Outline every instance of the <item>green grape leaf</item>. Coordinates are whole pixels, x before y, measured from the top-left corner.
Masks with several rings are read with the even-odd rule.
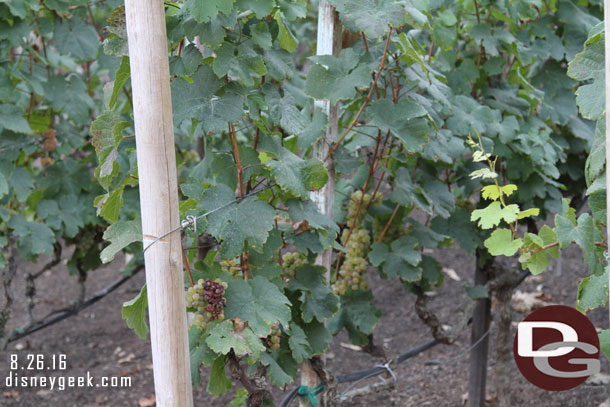
[[[577,226],[574,236],[574,241],[582,250],[583,257],[585,262],[589,267],[592,274],[600,274],[602,267],[598,258],[600,255],[599,251],[602,250],[596,246],[596,242],[602,241],[603,237],[600,231],[596,226],[593,217],[588,213],[584,213],[578,217]]]
[[[600,348],[608,360],[610,360],[610,329],[604,329],[606,330],[602,330],[602,331],[599,335]]]
[[[9,193],[9,188],[8,183],[5,176],[0,171],[0,199]]]
[[[203,23],[207,22],[211,19],[215,19],[219,12],[228,15],[232,12],[235,0],[209,0],[205,1],[197,0],[187,0],[183,6],[198,23]]]
[[[334,239],[334,236],[339,232],[339,228],[335,222],[327,216],[320,213],[315,203],[309,199],[305,201],[293,198],[289,198],[285,203],[286,206],[291,219],[295,222],[299,222],[305,219],[312,228],[325,231],[331,235],[330,237]]]
[[[15,189],[17,200],[20,202],[25,202],[27,198],[31,195],[34,190],[34,185],[32,176],[29,171],[25,168],[21,167],[17,167],[13,169],[13,173],[9,176],[8,181],[10,186]]]
[[[393,241],[390,246],[393,255],[398,257],[413,266],[415,266],[420,263],[421,258],[421,254],[417,249],[418,243],[413,237],[409,236],[403,236],[397,240]]]
[[[577,227],[574,236],[574,240],[578,246],[580,246],[583,251],[589,253],[593,252],[595,248],[595,235],[600,233],[599,232],[595,233],[594,230],[597,230],[594,224],[592,217],[587,213],[583,213],[578,219],[577,223]]]
[[[288,289],[294,292],[298,290],[302,292],[300,296],[302,316],[305,322],[311,322],[314,317],[319,321],[332,317],[338,311],[339,301],[329,288],[325,283],[324,273],[326,272],[324,268],[320,266],[305,265],[297,269],[295,278],[289,281]]]
[[[454,196],[444,183],[434,180],[432,181],[427,181],[422,183],[424,186],[424,190],[427,199],[431,204],[435,213],[443,217],[448,217],[455,208],[455,198]]]
[[[606,120],[603,118],[597,122],[596,128],[594,133],[594,137],[590,152],[585,164],[585,172],[587,184],[591,184],[603,171],[605,164],[605,129]]]
[[[265,351],[265,348],[256,334],[249,327],[245,327],[242,331],[237,331],[234,326],[234,322],[229,320],[225,320],[210,327],[210,334],[206,339],[206,343],[210,348],[214,352],[225,355],[232,351],[239,357],[246,355],[251,356],[255,361],[260,357],[260,353]]]
[[[44,254],[49,255],[52,253],[53,243],[55,240],[55,236],[51,230],[48,226],[42,223],[29,222],[30,239],[32,239],[31,246],[31,250],[33,254]],[[22,242],[22,239],[19,240]]]
[[[547,269],[550,263],[549,259],[545,251],[540,251],[525,257],[522,262],[524,267],[528,268],[533,275],[536,275],[541,273]]]
[[[277,39],[281,48],[289,52],[294,51],[298,45],[296,38],[283,21],[284,17],[283,13],[278,10],[274,15],[274,19],[277,23],[279,31],[278,34]]]
[[[318,355],[324,353],[329,347],[332,340],[332,336],[328,328],[321,322],[314,319],[309,323],[305,323],[301,325],[306,335],[308,343],[309,343],[312,349],[312,355]]]
[[[96,177],[103,188],[108,189],[113,179],[118,173],[118,165],[116,161],[118,157],[118,149],[120,144],[123,139],[123,131],[131,124],[127,122],[121,121],[119,112],[107,111],[105,113],[97,117],[90,126],[90,130],[93,135],[92,143],[95,149],[99,164],[95,172]]]
[[[517,190],[517,186],[513,184],[509,184],[504,186],[499,187],[495,185],[488,185],[482,188],[481,194],[484,199],[493,200],[498,200],[500,196],[500,190],[504,196],[510,196],[513,192]]]
[[[590,81],[590,83],[580,86],[576,92],[576,102],[579,107],[582,116],[588,119],[596,120],[601,118],[605,109],[605,76],[604,45],[603,36],[601,36],[599,41],[586,44],[584,49],[581,53],[577,54],[574,58],[568,65],[567,75],[570,77],[579,81]]]
[[[235,396],[231,401],[228,406],[229,407],[245,407],[246,405],[247,398],[248,394],[247,390],[244,388],[239,388],[236,392]]]
[[[282,146],[277,138],[264,138],[262,143],[262,148],[275,155],[277,159],[265,161],[261,159],[265,167],[269,168],[273,177],[280,186],[285,190],[289,191],[298,197],[307,197],[310,191],[319,190],[325,185],[328,180],[328,174],[324,165],[320,160],[314,159],[303,160],[298,156]]]
[[[565,248],[570,245],[573,239],[576,228],[575,222],[573,222],[569,219],[558,214],[555,217],[555,231],[557,235],[560,246],[560,248]]]
[[[372,119],[371,124],[376,126],[384,131],[390,131],[396,137],[403,142],[408,151],[415,152],[422,151],[422,146],[428,142],[429,125],[426,119],[427,111],[419,104],[408,98],[401,98],[395,106],[390,99],[381,99],[372,104],[368,112]]]
[[[265,22],[260,22],[257,24],[251,26],[250,30],[252,37],[253,43],[259,46],[265,50],[271,49],[272,45],[272,36],[269,30],[269,25]]]
[[[217,358],[216,358],[212,364],[209,379],[206,390],[211,394],[218,397],[225,394],[232,389],[232,383],[226,376],[225,368],[227,363],[227,356],[222,356]]]
[[[540,211],[539,208],[529,208],[529,209],[521,211],[518,214],[517,219],[523,219],[527,217],[534,216],[538,216]]]
[[[319,108],[315,108],[312,118],[308,122],[307,127],[303,131],[298,138],[298,147],[304,149],[308,148],[313,145],[326,133],[327,127],[327,117],[325,113]]]
[[[550,245],[556,243],[558,240],[557,235],[554,230],[547,225],[543,225],[539,232],[539,236],[542,240],[544,246]],[[559,246],[554,246],[545,250],[546,253],[551,255],[553,258],[557,258],[559,255]]]
[[[51,255],[53,252],[53,245],[55,241],[55,235],[51,229],[44,223],[40,223],[33,221],[28,221],[23,215],[17,214],[12,216],[8,223],[8,227],[13,229],[14,234],[18,237],[17,243],[22,255],[28,258],[41,254]]]
[[[457,208],[450,216],[447,220],[440,217],[436,217],[432,220],[430,225],[432,229],[438,233],[446,234],[455,239],[456,239],[462,249],[466,252],[472,254],[477,247],[479,247],[482,242],[481,238],[475,225],[470,220],[470,214],[465,208]]]
[[[112,93],[108,103],[109,109],[114,109],[120,93],[130,76],[130,61],[128,56],[123,56],[119,67],[116,73],[115,80],[114,80]]]
[[[606,267],[603,274],[599,275],[592,275],[581,280],[578,290],[576,308],[582,312],[586,312],[589,310],[602,307],[608,302],[608,297],[609,293],[608,288],[608,268]]]
[[[263,365],[268,367],[268,370],[271,381],[274,386],[281,387],[286,385],[292,382],[294,378],[284,371],[282,367],[275,358],[271,355],[267,353],[263,353],[260,360]]]
[[[286,328],[289,326],[290,314],[290,302],[275,285],[271,283],[265,278],[261,276],[257,276],[247,282],[243,280],[231,280],[225,294],[227,302],[224,312],[227,318],[233,318],[238,317],[249,324],[255,334],[261,337],[265,337],[270,333],[272,324],[278,321]]]
[[[481,168],[470,173],[469,176],[473,179],[481,178],[484,179],[492,179],[497,178],[498,174],[492,171],[488,168]]]
[[[85,215],[87,208],[84,207],[83,202],[79,200],[78,196],[71,194],[63,195],[59,200],[59,216],[64,226],[64,230],[67,237],[74,237],[85,224],[83,218],[87,215]]]
[[[250,10],[255,11],[256,17],[260,19],[270,14],[272,10],[276,3],[276,0],[237,0],[237,4],[242,11]]]
[[[208,365],[212,364],[216,356],[207,345],[205,341],[205,333],[198,326],[194,325],[189,328],[188,336],[189,340],[189,355],[191,370],[192,384],[196,386],[201,383],[200,366],[202,364]]]
[[[507,205],[504,209],[499,201],[494,201],[485,208],[472,211],[471,220],[472,222],[479,220],[478,225],[483,229],[489,229],[496,226],[503,220],[508,223],[511,223],[518,219],[519,208],[516,204]]]
[[[123,206],[123,196],[124,188],[122,185],[121,187],[104,195],[97,197],[94,202],[98,210],[97,214],[109,222],[112,223],[116,222],[119,218],[120,215],[120,211]]]
[[[466,288],[466,292],[469,297],[474,300],[488,298],[489,294],[485,286],[481,285],[478,285],[474,286],[467,286]]]
[[[589,194],[587,203],[595,221],[605,223],[607,214],[606,197],[606,189],[604,188]],[[605,178],[604,180],[603,180],[605,185]]]
[[[493,231],[490,237],[484,241],[484,245],[489,251],[491,255],[496,256],[502,255],[507,256],[512,256],[523,246],[523,240],[519,238],[513,240],[512,233],[509,229],[501,228]]]
[[[300,134],[304,131],[308,124],[308,120],[305,116],[296,106],[296,102],[292,96],[288,95],[282,98],[280,103],[281,117],[280,124],[285,131],[289,134]]]
[[[424,198],[422,189],[418,186],[414,184],[408,171],[405,167],[401,167],[397,170],[394,182],[394,189],[390,194],[389,199],[398,204],[405,206],[415,206],[429,213],[432,213],[430,207],[426,199]]]
[[[226,130],[228,122],[237,122],[241,120],[243,112],[243,98],[236,94],[228,92],[221,96],[214,96],[223,87],[223,81],[219,79],[209,65],[200,65],[191,78],[193,83],[181,78],[176,79],[171,83],[173,114],[174,122],[177,126],[187,119],[194,119],[201,122],[206,131],[219,131]]]
[[[29,123],[25,120],[23,116],[25,113],[22,108],[11,104],[4,103],[0,105],[0,133],[5,129],[11,130],[16,133],[28,134],[32,133]]]
[[[62,54],[69,54],[81,61],[95,59],[99,48],[99,38],[93,26],[86,23],[80,18],[74,16],[70,19],[59,19],[55,24],[55,31],[53,36],[55,48]]]
[[[244,241],[247,241],[250,247],[260,249],[267,239],[269,232],[274,226],[275,212],[272,207],[254,197],[248,197],[237,203],[226,205],[235,199],[233,191],[223,183],[206,189],[200,202],[203,210],[208,211],[226,206],[207,216],[207,226],[206,231],[222,242],[220,252],[222,258],[229,259],[238,255],[244,250]]]
[[[502,216],[503,220],[507,223],[511,223],[517,220],[520,209],[518,205],[514,204],[509,204],[511,205],[508,205],[502,209]]]
[[[290,323],[290,329],[288,342],[292,353],[292,357],[299,363],[301,363],[305,360],[312,356],[312,349],[302,328],[294,323]]]
[[[109,226],[104,233],[103,238],[111,242],[111,244],[103,249],[100,255],[100,257],[103,263],[107,263],[111,261],[117,253],[130,244],[134,242],[142,242],[142,235],[141,220],[138,219],[130,221],[120,221]]]
[[[406,13],[402,3],[391,0],[343,0],[344,10],[344,21],[349,22],[349,26],[355,27],[357,31],[362,31],[370,38],[377,38],[384,35],[384,33],[388,31],[390,26],[395,27],[401,26],[404,21]]]
[[[341,297],[341,304],[340,311],[332,318],[328,322],[328,326],[331,331],[335,333],[339,332],[343,327],[347,329],[350,339],[355,344],[362,345],[366,344],[368,340],[366,335],[370,334],[373,330],[382,313],[373,305],[373,297],[371,291],[360,291],[354,292],[348,291],[347,294]]]
[[[390,253],[389,247],[385,244],[380,242],[374,242],[371,246],[370,250],[368,254],[368,258],[373,266],[378,267],[389,257]]]
[[[413,236],[408,235],[392,242],[390,246],[392,252],[386,253],[387,247],[377,242],[373,244],[373,257],[372,262],[378,263],[382,260],[381,257],[386,256],[381,265],[380,273],[383,278],[390,279],[399,277],[409,282],[415,282],[421,280],[422,274],[422,270],[419,266],[422,258],[421,253],[418,249],[419,243]],[[369,259],[371,255],[369,252]]]
[[[146,312],[148,304],[147,291],[146,283],[137,296],[131,300],[123,303],[121,313],[129,328],[133,329],[140,338],[145,339],[149,331],[149,329],[146,320]]]
[[[305,84],[305,92],[309,95],[317,99],[328,99],[333,106],[337,101],[353,98],[356,94],[356,89],[363,89],[369,86],[371,82],[370,72],[368,67],[364,64],[358,64],[359,58],[351,47],[342,51],[338,58],[328,55],[313,57],[309,58],[316,63],[309,70]]]

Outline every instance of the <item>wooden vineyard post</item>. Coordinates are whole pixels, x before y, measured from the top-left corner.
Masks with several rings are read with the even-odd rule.
[[[325,0],[320,0],[318,14],[317,48],[316,55],[333,55],[338,56],[341,48],[341,25],[334,7],[331,3]],[[338,124],[338,111],[336,105],[331,106],[328,100],[315,100],[315,108],[321,108],[328,118],[328,124],[326,134],[314,145],[313,152],[314,156],[320,160],[324,160],[330,149],[330,144],[337,140]],[[320,212],[332,219],[333,215],[334,194],[335,188],[335,176],[332,156],[324,163],[328,171],[328,182],[321,190],[312,192],[310,197],[317,206]],[[308,386],[311,390],[318,385],[320,381],[310,362],[305,360],[301,367],[301,384]],[[330,282],[330,272],[332,260],[332,250],[326,250],[316,258],[316,264],[322,265],[327,271],[326,276],[327,282]],[[306,398],[301,398],[300,406],[309,406],[311,402]]]
[[[183,280],[180,233],[172,233],[146,248],[158,237],[180,224],[178,205],[178,197],[169,73],[169,67],[164,5],[163,0],[126,0],[125,7],[131,73],[142,225],[145,260],[149,315],[156,402],[157,407],[193,407]]]
[[[606,123],[606,208],[610,209],[610,189],[610,121],[608,118],[608,106],[610,106],[610,0],[604,0],[604,27],[606,31],[605,34],[605,48],[606,62],[605,66],[606,70],[606,107],[605,111]],[[607,210],[606,217],[606,225],[610,225],[610,210]],[[606,232],[610,237],[610,226],[606,228]]]
[[[485,405],[489,335],[482,339],[480,338],[486,334],[489,329],[491,321],[491,302],[489,298],[478,299],[473,312],[472,320],[471,343],[474,347],[470,353],[469,370],[468,407],[484,407]],[[474,285],[486,285],[488,278],[488,270],[489,262],[480,265],[479,249],[477,249],[475,269],[475,274]]]

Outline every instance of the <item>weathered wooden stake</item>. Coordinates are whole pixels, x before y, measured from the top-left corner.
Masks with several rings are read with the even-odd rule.
[[[489,335],[471,350],[469,364],[469,380],[468,403],[469,407],[484,407],[485,403],[486,388]],[[477,300],[477,301],[472,317],[471,345],[474,345],[489,330],[491,319],[491,302],[489,298]],[[486,285],[488,278],[488,265],[479,265],[480,258],[479,252],[477,249],[474,285]]]
[[[163,0],[126,0],[125,6],[132,84],[139,184],[144,247],[179,224],[178,197],[169,73],[169,67],[164,5]],[[192,407],[193,403],[189,358],[180,233],[176,232],[164,237],[145,251],[145,262],[156,403],[157,407]]]
[[[608,106],[610,106],[610,0],[604,0],[604,26],[606,30],[605,37],[606,65],[606,124],[606,208],[610,209],[610,128],[610,118],[608,118]],[[606,216],[606,225],[610,225],[610,210],[608,210]],[[610,227],[607,228],[608,237],[610,237]],[[610,307],[608,311],[610,312]]]
[[[325,0],[319,0],[317,43],[316,55],[333,55],[338,56],[341,48],[341,25],[334,7],[331,3]],[[330,148],[330,144],[337,140],[338,124],[338,113],[336,105],[331,106],[328,100],[315,100],[315,108],[320,108],[328,115],[328,125],[326,134],[314,147],[314,156],[323,161]],[[333,219],[333,212],[335,181],[335,176],[332,156],[325,163],[328,173],[329,179],[327,183],[320,191],[316,191],[311,194],[311,198],[316,204],[321,213]],[[319,379],[308,360],[301,365],[301,385],[306,385],[311,389],[319,384]],[[325,267],[327,271],[326,278],[330,282],[330,271],[332,260],[332,250],[326,250],[316,259],[316,263]],[[309,400],[301,397],[300,406],[310,406]]]

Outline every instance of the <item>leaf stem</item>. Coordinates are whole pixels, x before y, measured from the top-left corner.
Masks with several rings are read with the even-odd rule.
[[[235,129],[234,125],[230,123],[229,126],[229,132],[232,144],[234,158],[236,163],[237,169],[238,182],[239,190],[239,194],[240,198],[244,198],[243,169],[241,163],[236,137]]]
[[[190,265],[189,264],[188,259],[185,254],[184,250],[182,250],[182,257],[184,265],[185,268],[188,276],[191,287],[194,286],[194,281],[193,277],[191,273]]]
[[[392,27],[390,27],[386,41],[385,46],[380,65],[376,74],[373,81],[373,84],[370,89],[369,92],[356,115],[346,130],[336,143],[332,146],[323,161],[327,161],[332,155],[338,147],[342,141],[347,135],[351,130],[357,122],[364,109],[368,103],[371,97],[373,92],[377,85],[378,80],[385,65],[385,62],[390,40],[392,32]]]
[[[391,225],[401,205],[397,204],[391,216],[385,226],[380,235],[376,241],[378,242],[382,242],[381,241]]]

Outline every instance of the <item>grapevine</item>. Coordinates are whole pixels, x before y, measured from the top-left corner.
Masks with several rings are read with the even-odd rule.
[[[246,354],[252,371],[261,371],[279,388],[296,378],[295,366],[326,351],[334,335],[345,329],[353,342],[363,346],[380,318],[367,284],[367,271],[401,283],[409,290],[442,284],[442,266],[429,254],[454,245],[470,255],[485,250],[493,256],[519,254],[523,268],[541,274],[560,250],[574,243],[581,247],[590,274],[583,278],[574,302],[584,312],[607,303],[607,241],[603,237],[606,212],[603,103],[595,97],[603,94],[602,70],[603,34],[600,2],[554,2],[539,4],[510,1],[501,6],[478,2],[420,2],[356,0],[332,1],[346,40],[338,55],[313,56],[318,2],[276,0],[216,2],[165,2],[175,141],[177,150],[180,219],[209,213],[184,233],[185,250],[195,249],[204,231],[215,242],[199,252],[189,251],[197,284],[186,291],[188,311],[195,313],[191,347],[211,352],[192,352],[191,365],[212,364],[209,390],[219,395],[230,391],[225,366]],[[35,262],[42,255],[52,255],[59,242],[74,247],[68,270],[86,272],[124,252],[141,261],[142,238],[133,119],[133,106],[124,7],[113,1],[70,6],[58,1],[3,4],[5,32],[0,49],[0,208],[0,266],[7,266],[7,254],[17,249],[22,259]],[[145,294],[123,309],[129,325],[146,337]],[[323,214],[308,197],[334,181],[334,216]],[[324,271],[310,262],[329,252],[336,261],[330,287]],[[333,123],[318,106],[324,99],[338,115]],[[525,232],[535,216],[555,223]],[[585,213],[575,212],[574,196],[588,199]],[[330,144],[322,161],[311,157],[322,143]],[[331,128],[342,136],[335,141],[323,138]]]

